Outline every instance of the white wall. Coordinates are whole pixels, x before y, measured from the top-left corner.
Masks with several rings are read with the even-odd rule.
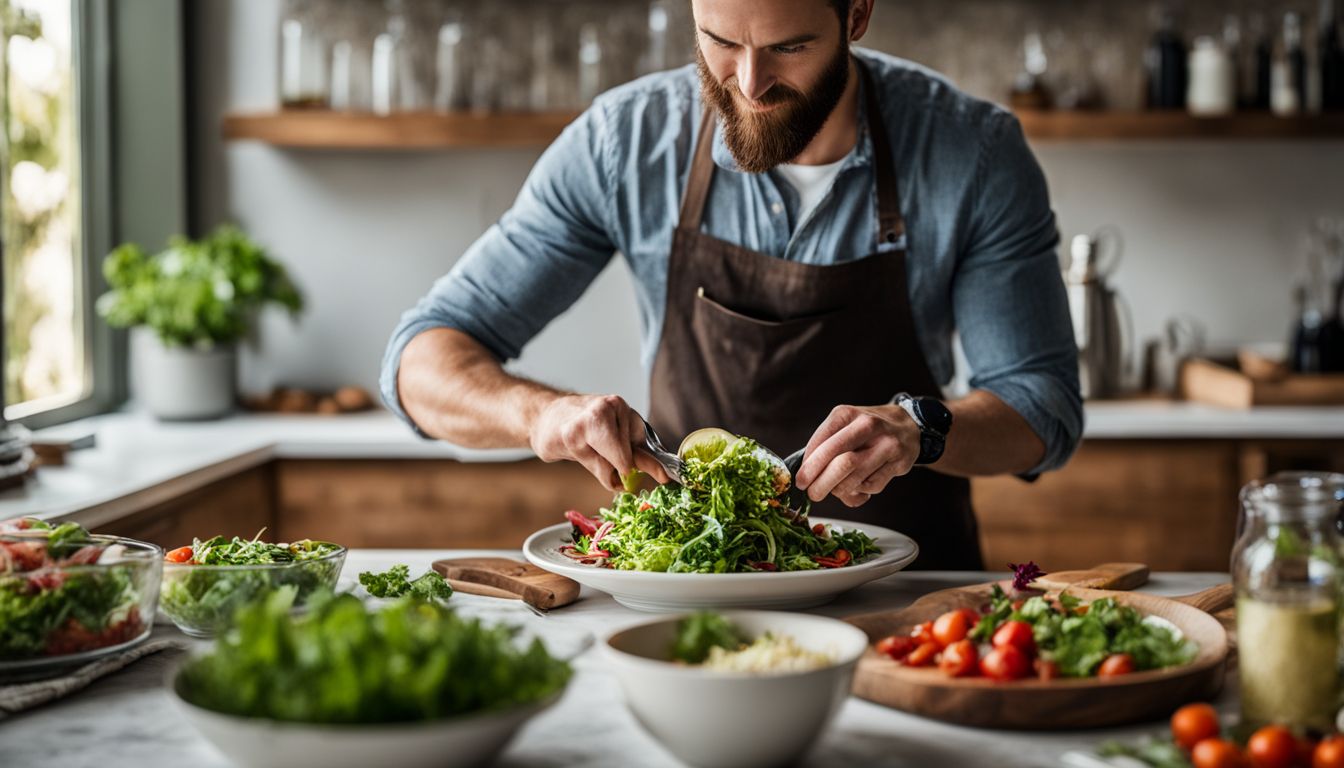
[[[274,107],[277,0],[216,0],[200,4],[189,52],[195,59],[195,185],[197,221],[203,226],[234,219],[288,264],[308,296],[309,309],[296,327],[280,316],[265,318],[261,348],[244,356],[244,387],[253,391],[281,383],[325,388],[353,382],[373,389],[384,343],[397,318],[509,204],[539,152],[514,150],[377,153],[289,151],[249,142],[225,143],[219,139],[220,118],[228,110],[266,110]],[[1292,279],[1301,272],[1300,234],[1321,213],[1344,214],[1344,142],[1335,143],[1059,144],[1039,147],[1065,238],[1109,223],[1123,229],[1127,253],[1117,283],[1132,305],[1139,337],[1153,336],[1173,313],[1190,313],[1205,321],[1215,342],[1282,340],[1290,321]],[[622,393],[642,408],[646,384],[637,359],[638,329],[628,270],[617,260],[573,309],[528,347],[519,367],[531,375],[578,389]]]

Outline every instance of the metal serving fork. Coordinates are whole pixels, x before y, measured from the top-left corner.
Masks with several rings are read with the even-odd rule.
[[[679,484],[683,484],[682,471],[685,464],[680,457],[666,448],[654,429],[647,420],[640,417],[644,424],[645,436],[645,449],[664,469],[671,480]]]

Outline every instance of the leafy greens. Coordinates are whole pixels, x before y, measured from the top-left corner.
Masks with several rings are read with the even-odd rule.
[[[358,577],[360,582],[372,596],[380,598],[392,598],[410,595],[425,600],[447,600],[453,595],[453,590],[446,580],[430,570],[413,581],[408,580],[409,566],[399,563],[383,573],[361,572]]]
[[[691,664],[700,664],[707,658],[712,647],[718,647],[735,651],[747,642],[737,627],[722,615],[713,612],[703,611],[690,615],[678,622],[676,634],[671,651],[672,659]]]

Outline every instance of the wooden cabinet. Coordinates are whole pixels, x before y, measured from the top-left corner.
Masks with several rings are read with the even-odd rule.
[[[191,544],[193,537],[205,538],[214,535],[251,537],[264,528],[270,529],[266,535],[269,540],[275,540],[275,475],[273,466],[266,465],[244,471],[226,479],[214,482],[106,525],[96,527],[94,532],[125,536],[155,543],[168,549]]]
[[[565,509],[577,509],[590,514],[613,498],[582,466],[568,462],[549,464],[536,460],[506,463],[464,463],[442,460],[284,460],[277,463],[279,538],[324,538],[354,547],[519,548],[528,534],[542,527],[562,522]]]

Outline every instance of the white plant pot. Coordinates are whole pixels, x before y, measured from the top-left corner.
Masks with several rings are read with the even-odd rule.
[[[143,327],[132,328],[130,335],[131,381],[132,394],[138,403],[157,418],[165,420],[198,420],[218,418],[232,412],[236,402],[236,350],[234,345],[217,345],[211,348],[179,347],[166,347],[153,330]]]

